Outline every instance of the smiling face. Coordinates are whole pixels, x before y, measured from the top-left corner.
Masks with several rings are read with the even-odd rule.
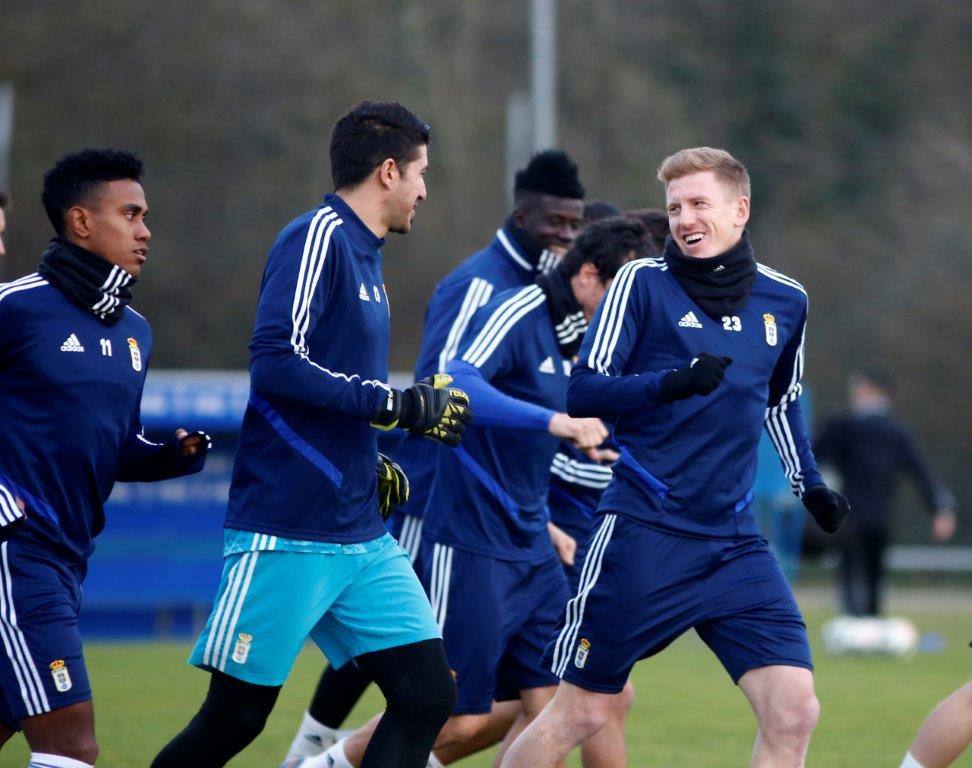
[[[698,258],[710,258],[726,252],[740,241],[749,217],[749,198],[738,194],[728,185],[720,182],[712,171],[704,171],[675,178],[668,182],[666,189],[666,203],[671,233],[680,250],[687,256]]]
[[[100,256],[109,262],[120,267],[133,276],[138,278],[142,264],[146,261],[151,234],[145,223],[148,211],[143,189],[140,183],[131,179],[123,179],[104,183],[83,203],[68,209],[66,235],[68,239]]]
[[[425,177],[429,165],[427,146],[423,144],[418,147],[418,154],[415,159],[396,167],[397,171],[388,204],[388,231],[406,235],[410,230],[417,206],[427,197]]]
[[[540,193],[527,193],[516,206],[513,213],[514,223],[528,233],[541,249],[564,252],[572,246],[583,224],[583,200],[567,198]]]

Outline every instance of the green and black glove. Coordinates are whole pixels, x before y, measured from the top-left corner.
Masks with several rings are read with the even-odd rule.
[[[445,374],[437,374],[419,381],[404,390],[392,390],[372,418],[371,426],[388,431],[397,427],[453,447],[458,445],[465,429],[472,420],[472,412],[467,394],[460,389],[449,387],[452,378]]]
[[[401,467],[383,454],[377,453],[377,473],[379,510],[382,520],[387,520],[395,509],[403,505],[409,500],[410,488],[408,479]]]

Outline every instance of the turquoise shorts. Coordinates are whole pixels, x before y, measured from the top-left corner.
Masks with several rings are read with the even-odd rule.
[[[428,600],[405,553],[389,534],[359,545],[329,545],[330,551],[308,551],[299,547],[278,548],[276,537],[228,530],[224,569],[212,612],[188,662],[203,669],[218,670],[243,681],[270,686],[282,686],[306,638],[312,638],[335,668],[362,654],[441,637]],[[244,538],[255,543],[245,551],[237,543]]]

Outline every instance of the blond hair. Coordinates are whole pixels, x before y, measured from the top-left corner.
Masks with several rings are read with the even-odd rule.
[[[750,181],[748,172],[744,165],[723,149],[708,147],[696,147],[681,150],[666,158],[658,168],[657,178],[666,185],[671,181],[691,174],[710,171],[714,174],[716,180],[726,185],[738,196],[750,197]]]

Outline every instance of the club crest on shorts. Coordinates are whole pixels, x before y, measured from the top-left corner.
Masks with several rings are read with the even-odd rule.
[[[774,315],[770,313],[765,313],[763,317],[765,329],[765,335],[766,341],[769,346],[777,346],[777,328]]]
[[[590,641],[583,637],[578,644],[574,660],[574,665],[579,669],[583,669],[587,660],[591,646]]]
[[[131,359],[132,367],[136,372],[140,372],[142,369],[142,362],[141,355],[137,340],[132,337],[127,338]]]
[[[231,659],[238,664],[245,664],[249,654],[253,638],[252,635],[242,632],[238,636]]]
[[[56,691],[61,693],[69,691],[73,685],[66,663],[63,659],[57,659],[49,664]]]

